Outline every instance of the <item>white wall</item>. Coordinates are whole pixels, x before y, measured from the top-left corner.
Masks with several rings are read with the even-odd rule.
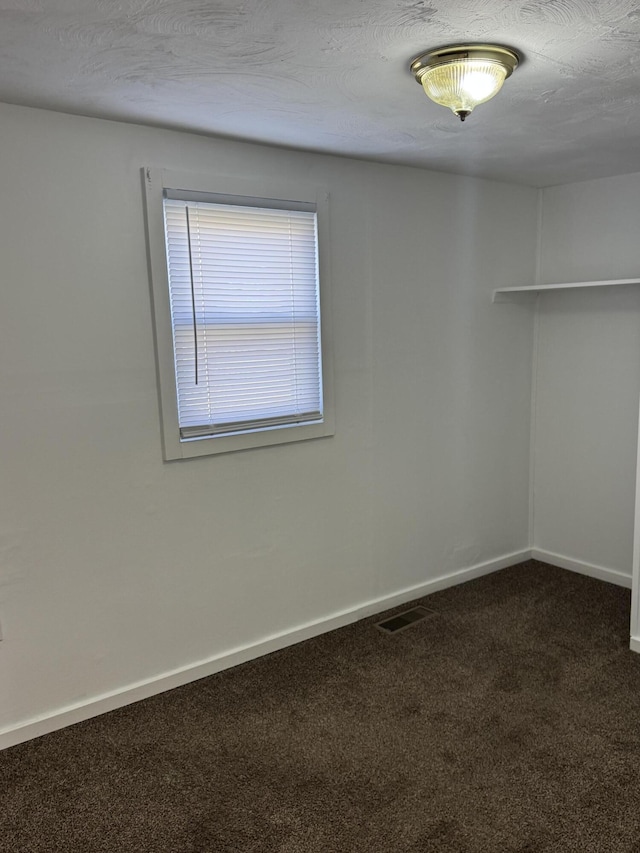
[[[640,375],[640,288],[615,289],[544,294],[539,301],[537,374],[534,437],[534,508],[533,547],[630,577],[633,539],[634,492]],[[640,173],[543,190],[541,249],[541,283],[639,277]]]
[[[536,195],[534,190],[408,170],[380,170],[371,191],[373,330],[373,555],[381,593],[459,568],[526,547],[528,536],[529,427],[525,422],[530,412],[532,331],[531,317],[511,306],[491,304],[491,288],[532,281],[535,264]]]
[[[528,467],[531,315],[508,306],[497,311],[489,300],[492,287],[529,283],[535,263],[536,192],[525,188],[250,145],[2,105],[0,109],[0,251],[3,279],[0,294],[0,467],[0,619],[5,637],[0,646],[0,732],[8,744],[20,725],[248,646],[409,587],[525,548],[528,543]],[[250,176],[295,176],[324,183],[330,190],[337,429],[334,438],[173,463],[162,462],[149,299],[140,172],[141,165]],[[24,730],[27,737],[54,724]]]

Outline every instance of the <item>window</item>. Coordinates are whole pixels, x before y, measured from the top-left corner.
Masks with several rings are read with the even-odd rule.
[[[239,181],[197,179],[146,169],[148,231],[165,459],[173,459],[333,435],[330,392],[328,278],[319,241],[324,238],[326,198],[299,187],[286,194],[255,187],[251,195]]]

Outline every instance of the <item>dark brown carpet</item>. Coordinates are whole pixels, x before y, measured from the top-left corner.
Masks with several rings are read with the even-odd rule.
[[[640,853],[640,657],[628,651],[629,592],[533,561],[420,600],[439,613],[395,636],[383,636],[368,620],[157,697],[0,753],[0,852],[10,853],[311,853]]]

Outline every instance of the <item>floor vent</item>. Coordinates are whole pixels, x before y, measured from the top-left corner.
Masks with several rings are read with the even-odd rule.
[[[397,633],[426,618],[433,615],[436,612],[420,606],[411,609],[384,620],[376,624],[376,627],[385,633]]]

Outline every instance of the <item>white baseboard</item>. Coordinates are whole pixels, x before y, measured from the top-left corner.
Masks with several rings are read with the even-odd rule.
[[[640,653],[640,637],[635,637],[633,635],[630,639],[630,650],[636,653]]]
[[[441,576],[429,581],[369,601],[354,608],[338,612],[329,617],[312,622],[267,638],[257,643],[228,651],[194,663],[63,708],[30,720],[17,726],[0,731],[0,750],[147,698],[311,638],[438,591],[491,573],[529,559],[531,551],[523,550]]]
[[[530,553],[532,558],[552,565],[630,589],[632,584],[632,576],[619,571],[581,561],[541,549],[533,548]]]

